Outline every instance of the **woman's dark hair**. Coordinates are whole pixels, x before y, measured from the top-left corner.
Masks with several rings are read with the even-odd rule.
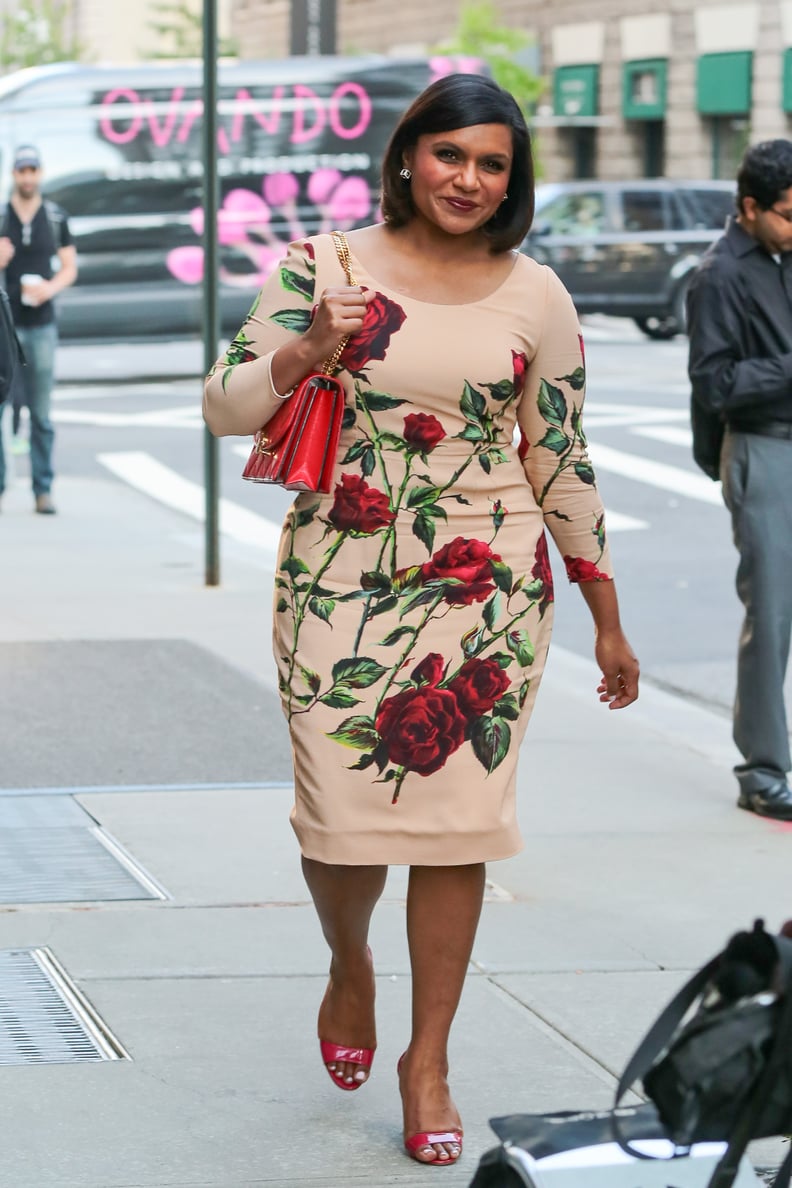
[[[792,141],[785,138],[758,142],[746,151],[737,175],[737,206],[742,211],[743,199],[750,195],[761,209],[767,210],[777,202],[782,192],[792,187]]]
[[[509,128],[512,136],[513,157],[506,198],[496,213],[482,229],[489,239],[492,252],[506,251],[520,244],[531,226],[534,212],[534,173],[529,131],[521,111],[514,98],[489,78],[472,74],[452,74],[437,80],[421,93],[404,114],[392,135],[384,155],[382,169],[382,209],[385,222],[392,227],[405,226],[416,213],[409,186],[399,175],[404,163],[404,154],[414,148],[421,135],[442,133],[482,124],[500,124]]]

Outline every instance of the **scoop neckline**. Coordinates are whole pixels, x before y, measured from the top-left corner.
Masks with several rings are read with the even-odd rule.
[[[402,300],[410,301],[416,304],[443,309],[458,309],[475,307],[492,299],[504,288],[509,284],[518,266],[521,255],[518,251],[514,253],[515,258],[511,269],[501,282],[492,290],[481,298],[474,301],[448,303],[427,301],[402,292],[386,284],[381,283],[367,268],[357,255],[351,243],[347,240],[351,259],[359,266],[353,273],[364,274],[373,284],[377,291],[384,291]]]

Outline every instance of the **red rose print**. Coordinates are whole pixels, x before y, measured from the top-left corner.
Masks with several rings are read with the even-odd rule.
[[[521,427],[520,429],[520,439],[518,447],[518,454],[521,461],[525,459],[530,447],[530,443]]]
[[[404,310],[396,303],[379,292],[367,306],[363,327],[350,340],[342,353],[339,366],[353,372],[359,372],[370,360],[384,360],[392,335],[399,330],[406,317]]]
[[[585,350],[584,339],[582,334],[578,334],[578,338],[581,357],[584,366],[585,368]]]
[[[303,246],[307,256],[311,261],[315,261],[315,253],[313,244],[307,241],[305,241]]]
[[[428,686],[423,686],[417,689],[407,689],[383,702],[376,718],[376,728],[384,743],[389,761],[424,776],[428,776],[442,767],[452,753],[460,747],[465,737],[465,721],[453,692]]]
[[[410,675],[412,680],[418,684],[423,684],[434,686],[438,684],[442,678],[445,668],[444,658],[438,653],[432,653],[428,654],[415,668]]]
[[[554,592],[553,579],[546,537],[543,531],[537,543],[535,554],[535,560],[532,570],[532,578],[542,582],[543,590],[540,601],[540,613],[544,613],[546,606],[554,601]]]
[[[344,474],[335,489],[333,506],[328,514],[328,520],[340,531],[352,531],[362,535],[369,535],[392,523],[396,515],[390,508],[387,496],[382,492],[369,486],[362,477]]]
[[[510,679],[495,659],[472,659],[465,662],[456,677],[450,682],[448,687],[455,695],[462,711],[471,718],[476,718],[489,712],[510,684]]]
[[[514,392],[515,396],[520,396],[523,390],[528,361],[524,352],[517,352],[512,349],[513,367],[513,378]]]
[[[484,602],[494,590],[491,561],[501,561],[500,557],[493,553],[486,542],[458,537],[438,551],[430,560],[421,567],[421,576],[425,581],[454,579],[461,584],[447,586],[444,595],[446,601],[453,605],[470,605],[475,602]]]
[[[563,559],[570,582],[605,581],[611,580],[608,576],[600,571],[594,563],[579,557],[573,557],[566,555]]]
[[[404,438],[408,446],[424,453],[431,451],[446,435],[442,425],[432,414],[414,413],[406,416],[404,420]]]

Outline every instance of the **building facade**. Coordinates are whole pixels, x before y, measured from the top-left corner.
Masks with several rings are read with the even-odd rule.
[[[744,147],[750,141],[792,134],[792,0],[602,0],[595,8],[585,0],[501,0],[496,6],[502,24],[526,31],[534,39],[539,70],[547,87],[532,122],[545,178],[558,181],[580,176],[610,179],[664,176],[679,178],[732,177]],[[454,34],[461,6],[458,0],[399,0],[337,0],[338,53],[424,53]],[[231,22],[244,56],[279,57],[289,54],[290,0],[231,0]]]
[[[127,0],[123,3],[110,3],[106,0],[64,0],[66,19],[64,29],[70,42],[81,47],[81,58],[87,62],[129,64],[172,53],[175,46],[157,32],[156,23],[168,19],[167,9],[171,6],[164,0]],[[230,29],[231,0],[218,0],[218,28],[221,36],[228,36]],[[15,14],[32,8],[30,4],[23,5],[21,0],[0,0],[0,23],[6,14]],[[188,0],[189,6],[198,17],[202,12],[202,0]]]

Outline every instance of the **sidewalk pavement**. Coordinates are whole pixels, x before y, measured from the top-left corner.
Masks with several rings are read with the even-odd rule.
[[[85,809],[169,894],[166,900],[9,903],[0,908],[0,951],[47,945],[130,1055],[131,1060],[10,1065],[0,1079],[0,1188],[196,1188],[385,1186],[468,1185],[481,1153],[495,1142],[487,1118],[506,1113],[608,1106],[619,1069],[658,1011],[688,974],[759,914],[775,929],[792,911],[789,890],[791,829],[736,810],[728,720],[648,687],[634,708],[613,714],[597,701],[594,665],[557,649],[552,655],[521,760],[519,805],[526,847],[517,858],[490,865],[487,899],[452,1043],[452,1087],[465,1124],[465,1155],[454,1169],[423,1168],[402,1154],[395,1063],[408,1035],[410,992],[404,918],[405,871],[393,869],[373,926],[380,1040],[371,1081],[357,1094],[338,1093],[321,1067],[314,1022],[326,979],[327,953],[302,880],[287,816],[291,799],[286,734],[276,697],[269,643],[270,573],[250,555],[224,546],[223,585],[203,588],[202,535],[180,516],[113,481],[65,476],[58,481],[58,516],[35,517],[27,489],[7,491],[0,520],[0,808],[67,804]],[[758,1162],[779,1163],[780,1143],[764,1143]]]

